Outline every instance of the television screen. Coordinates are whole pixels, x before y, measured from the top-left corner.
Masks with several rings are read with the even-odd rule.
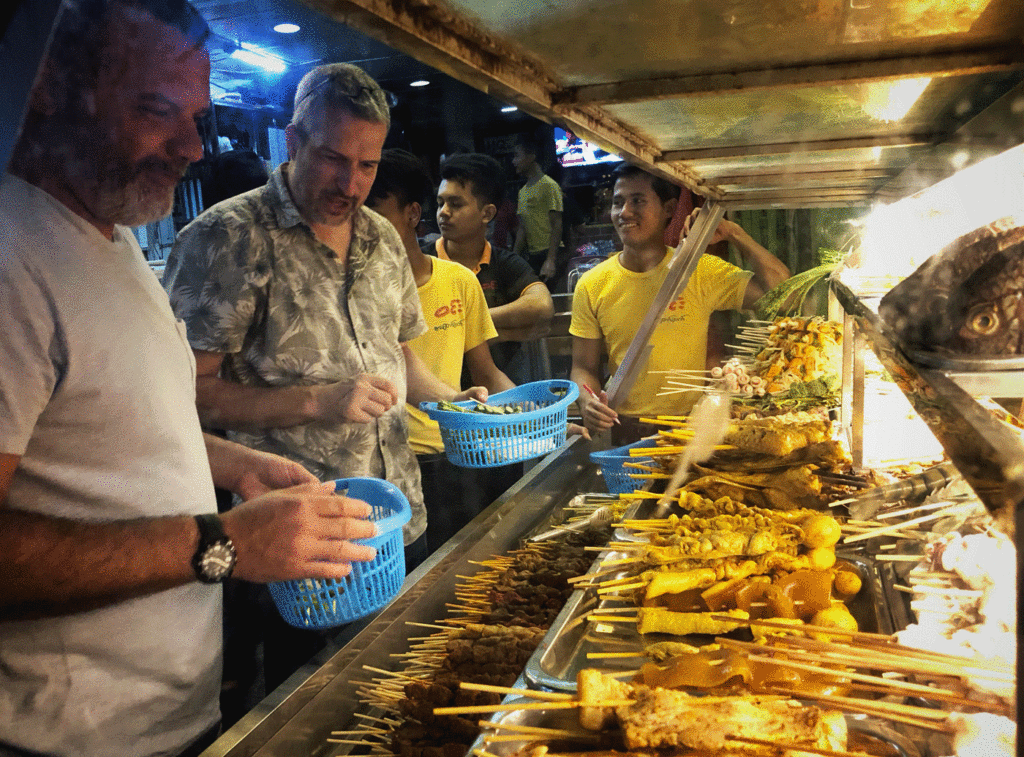
[[[559,127],[554,127],[555,152],[562,167],[583,166],[617,162],[622,159],[594,145]]]

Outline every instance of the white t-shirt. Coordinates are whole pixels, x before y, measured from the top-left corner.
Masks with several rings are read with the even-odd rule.
[[[209,464],[195,406],[195,364],[181,324],[175,320],[166,296],[129,229],[117,228],[113,243],[46,193],[9,174],[0,181],[0,452],[22,455],[9,490],[7,507],[86,522],[213,512],[216,506]],[[195,583],[95,610],[48,619],[0,622],[0,744],[56,755],[173,755],[217,722],[221,669],[221,588]]]

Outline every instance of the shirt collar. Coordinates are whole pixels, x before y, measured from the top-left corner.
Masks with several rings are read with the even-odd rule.
[[[269,203],[280,228],[289,228],[299,225],[309,226],[301,215],[293,199],[285,178],[285,174],[290,164],[286,162],[273,171],[267,183]],[[370,219],[364,205],[360,207],[354,217],[353,230],[353,238],[365,241],[371,238],[370,229]]]
[[[484,250],[476,266],[473,270],[474,274],[479,273],[483,266],[490,264],[492,251],[491,244],[485,240]],[[451,261],[451,259],[447,254],[445,249],[443,236],[435,241],[435,251],[439,259]]]

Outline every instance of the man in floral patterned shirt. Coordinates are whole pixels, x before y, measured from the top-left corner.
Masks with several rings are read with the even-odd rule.
[[[228,430],[233,440],[294,459],[323,479],[354,476],[382,477],[398,485],[410,500],[413,516],[405,531],[407,554],[413,564],[426,552],[408,553],[427,527],[418,467],[409,445],[404,402],[486,396],[486,390],[476,387],[461,393],[436,379],[404,344],[425,331],[414,280],[401,241],[390,223],[362,206],[375,177],[389,125],[387,98],[375,81],[353,65],[333,64],[314,68],[299,84],[292,123],[285,129],[290,161],[277,168],[265,186],[217,204],[181,231],[168,261],[165,281],[175,313],[185,321],[198,366],[197,403],[204,426]]]

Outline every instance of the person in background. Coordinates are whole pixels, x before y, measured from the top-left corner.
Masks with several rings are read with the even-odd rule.
[[[441,180],[437,195],[437,219],[442,238],[422,249],[425,253],[459,263],[474,272],[483,289],[491,317],[499,336],[490,346],[497,367],[518,383],[527,375],[521,342],[538,339],[548,334],[554,309],[550,293],[525,260],[504,249],[493,247],[486,239],[487,227],[503,197],[504,187],[501,168],[497,161],[483,153],[455,154],[446,159],[440,170]]]
[[[263,160],[254,152],[243,150],[229,150],[221,153],[209,160],[207,177],[202,183],[202,196],[204,208],[209,208],[221,201],[266,184],[269,174]]]
[[[196,126],[209,108],[208,27],[193,7],[180,0],[65,3],[35,86],[9,172],[0,179],[0,576],[0,755],[122,755],[133,757],[199,754],[218,734],[222,642],[220,581],[230,574],[255,582],[347,576],[353,560],[372,560],[375,551],[351,541],[375,535],[368,504],[342,498],[296,463],[201,433],[195,406],[194,362],[164,293],[129,228],[169,214],[176,184],[204,149]],[[245,502],[222,516],[216,516],[214,484],[231,489]]]
[[[413,277],[399,237],[389,222],[362,206],[374,180],[390,121],[385,92],[363,70],[349,64],[328,64],[307,72],[297,87],[292,122],[285,128],[289,160],[275,170],[266,185],[211,207],[180,232],[168,260],[165,281],[175,313],[184,321],[197,364],[196,403],[205,426],[228,430],[233,439],[255,449],[275,452],[304,465],[322,480],[366,476],[386,479],[399,486],[413,507],[404,535],[408,571],[425,557],[426,512],[423,505],[418,465],[409,446],[405,402],[483,396],[479,386],[462,392],[437,380],[405,344],[425,331]],[[295,630],[295,643],[281,643],[276,654],[267,656],[267,685],[269,690],[326,644],[327,635]]]
[[[366,205],[392,222],[401,237],[412,269],[428,331],[409,342],[409,347],[443,382],[458,385],[465,364],[472,383],[495,393],[514,388],[515,384],[495,366],[487,341],[497,336],[480,284],[469,269],[457,263],[426,254],[420,249],[416,233],[423,207],[434,189],[424,163],[411,153],[397,149],[384,151]],[[498,495],[490,491],[488,470],[460,468],[448,461],[437,423],[411,403],[408,407],[411,445],[416,454],[422,477],[424,500],[427,511],[427,546],[433,553],[468,523]]]
[[[562,242],[563,198],[561,188],[555,180],[545,174],[538,162],[540,147],[538,140],[532,134],[521,134],[514,147],[513,165],[518,175],[526,180],[518,195],[518,224],[513,251],[518,255],[525,257],[543,281],[554,287],[565,264],[564,253],[561,249]]]
[[[760,296],[789,277],[788,268],[732,221],[721,221],[711,242],[732,241],[752,271],[744,271],[713,255],[702,255],[683,292],[669,305],[651,336],[652,351],[646,365],[617,411],[608,407],[600,372],[602,354],[608,353],[608,372],[614,375],[668,273],[671,250],[664,244],[664,232],[675,210],[681,188],[632,164],[621,164],[616,170],[610,218],[622,243],[622,250],[584,274],[575,288],[569,333],[573,336],[572,379],[579,385],[583,422],[592,433],[611,428],[614,445],[625,444],[654,432],[655,428],[638,423],[638,417],[686,413],[697,396],[680,399],[678,395],[658,397],[667,369],[704,370],[709,315],[716,310],[750,309]]]

